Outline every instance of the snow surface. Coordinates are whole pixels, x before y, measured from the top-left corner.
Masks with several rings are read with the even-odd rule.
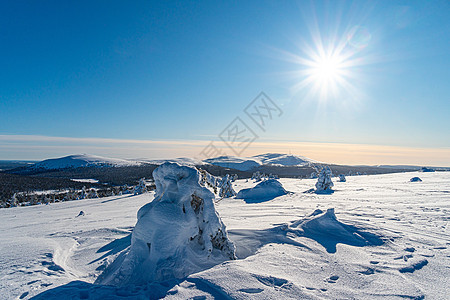
[[[0,299],[28,299],[33,296],[37,299],[144,299],[162,297],[166,299],[422,299],[448,299],[450,282],[450,234],[449,230],[450,200],[450,172],[408,173],[362,176],[354,176],[347,183],[335,182],[335,194],[325,195],[303,192],[315,186],[315,179],[279,179],[284,187],[293,192],[262,203],[247,203],[240,199],[226,198],[214,204],[236,247],[237,260],[230,260],[184,278],[139,286],[116,287],[92,284],[98,277],[118,256],[126,254],[131,242],[131,231],[137,220],[136,216],[138,209],[155,198],[154,192],[133,196],[118,196],[25,207],[0,209]],[[236,191],[253,187],[255,183],[238,180],[233,184]],[[410,184],[409,178],[420,175],[423,180],[420,184]],[[327,213],[329,208],[334,208],[334,213]]]
[[[248,171],[260,166],[265,165],[292,166],[301,166],[308,165],[311,163],[317,163],[317,161],[301,156],[286,154],[282,154],[269,153],[248,157],[222,156],[216,158],[212,158],[204,160],[204,162],[223,167],[228,168],[232,168],[238,170],[244,171]]]
[[[50,159],[45,160],[37,163],[29,167],[35,169],[45,169],[52,170],[70,168],[88,167],[97,166],[123,167],[126,166],[138,166],[143,164],[143,162],[121,159],[113,158],[109,158],[85,154],[81,154],[77,155],[72,155],[60,158]]]

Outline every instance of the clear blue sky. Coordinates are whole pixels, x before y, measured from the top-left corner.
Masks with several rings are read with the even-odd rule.
[[[283,115],[271,123],[266,132],[257,132],[261,139],[268,141],[319,142],[380,145],[423,148],[450,149],[450,1],[191,1],[1,1],[0,9],[0,135],[149,140],[212,140],[237,116],[241,116],[246,105],[263,90],[283,109]],[[335,47],[339,41],[348,40],[353,28],[363,29],[362,45],[354,47],[352,57],[355,63],[347,71],[351,92],[338,86],[337,94],[322,96],[311,92],[312,86],[297,88],[307,67],[290,58],[308,56],[307,46],[317,47],[318,34],[324,47]],[[0,159],[27,158],[25,152],[20,154],[4,136],[0,143]],[[51,155],[44,141],[34,143],[28,158],[43,158]],[[130,149],[128,157],[138,156]],[[291,149],[299,155],[302,149]]]

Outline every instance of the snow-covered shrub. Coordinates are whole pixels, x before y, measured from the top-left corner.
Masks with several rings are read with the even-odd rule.
[[[327,166],[323,168],[322,169],[319,174],[317,183],[316,184],[316,192],[331,192],[332,190],[333,185],[334,185],[331,178],[332,177],[332,173],[331,169]]]
[[[219,195],[221,198],[225,198],[232,197],[236,195],[236,193],[233,188],[230,175],[227,174],[227,175],[223,177],[220,184],[220,188]]]
[[[147,189],[144,177],[139,180],[138,186],[137,184],[133,189],[133,194],[135,195],[142,194],[147,192]]]
[[[156,191],[154,200],[140,208],[137,215],[138,220],[132,234],[130,251],[125,255],[121,256],[97,279],[97,283],[120,286],[130,284],[140,285],[152,281],[163,281],[175,278],[183,278],[191,274],[211,267],[224,261],[236,258],[234,245],[228,238],[226,229],[215,209],[214,202],[215,195],[207,188],[200,184],[200,174],[195,168],[174,163],[166,162],[153,171],[153,176],[156,186]]]
[[[339,177],[339,182],[346,182],[346,178],[344,174],[340,174]]]

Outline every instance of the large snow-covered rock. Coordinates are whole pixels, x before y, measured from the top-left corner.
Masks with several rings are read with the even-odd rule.
[[[258,202],[267,201],[283,195],[287,194],[287,192],[279,181],[275,179],[270,179],[263,181],[258,184],[253,188],[243,189],[237,194],[236,198],[243,199],[247,202],[252,202],[256,203]]]
[[[215,209],[214,202],[214,194],[207,188],[200,185],[200,174],[195,168],[166,162],[153,171],[156,188],[155,199],[141,208],[138,212],[138,220],[132,234],[131,246],[128,254],[114,262],[99,279],[97,283],[114,285],[139,284],[151,281],[162,281],[175,278],[182,278],[192,273],[206,269],[226,260],[235,259],[235,246],[228,238],[226,229]]]

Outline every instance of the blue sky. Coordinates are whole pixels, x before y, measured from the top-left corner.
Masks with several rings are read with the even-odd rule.
[[[254,129],[260,142],[271,143],[269,148],[252,145],[243,154],[256,154],[268,150],[304,154],[304,149],[295,143],[327,143],[345,145],[373,145],[373,152],[379,151],[379,146],[389,146],[398,149],[425,149],[420,155],[405,162],[399,153],[381,162],[450,164],[450,3],[446,1],[201,1],[192,2],[170,1],[81,1],[77,2],[53,1],[5,1],[0,4],[0,151],[0,159],[37,159],[80,152],[127,157],[191,156],[209,140],[219,140],[217,136],[238,115],[246,122],[244,108],[263,90],[283,111],[283,115],[270,121],[265,131]],[[340,60],[352,62],[341,67],[344,74],[334,93],[325,90],[324,84],[313,80],[309,85],[301,85],[311,68],[301,60],[310,59],[322,48],[334,49],[343,44]],[[148,146],[137,151],[131,140],[167,141],[167,148]],[[346,163],[363,163],[374,161],[363,158],[354,161],[328,156],[330,160]],[[104,139],[122,140],[124,147],[115,151],[116,146],[104,143]],[[87,146],[77,145],[77,139],[90,139]],[[433,151],[442,153],[438,160],[426,156],[436,156]],[[72,145],[65,144],[72,137]]]

